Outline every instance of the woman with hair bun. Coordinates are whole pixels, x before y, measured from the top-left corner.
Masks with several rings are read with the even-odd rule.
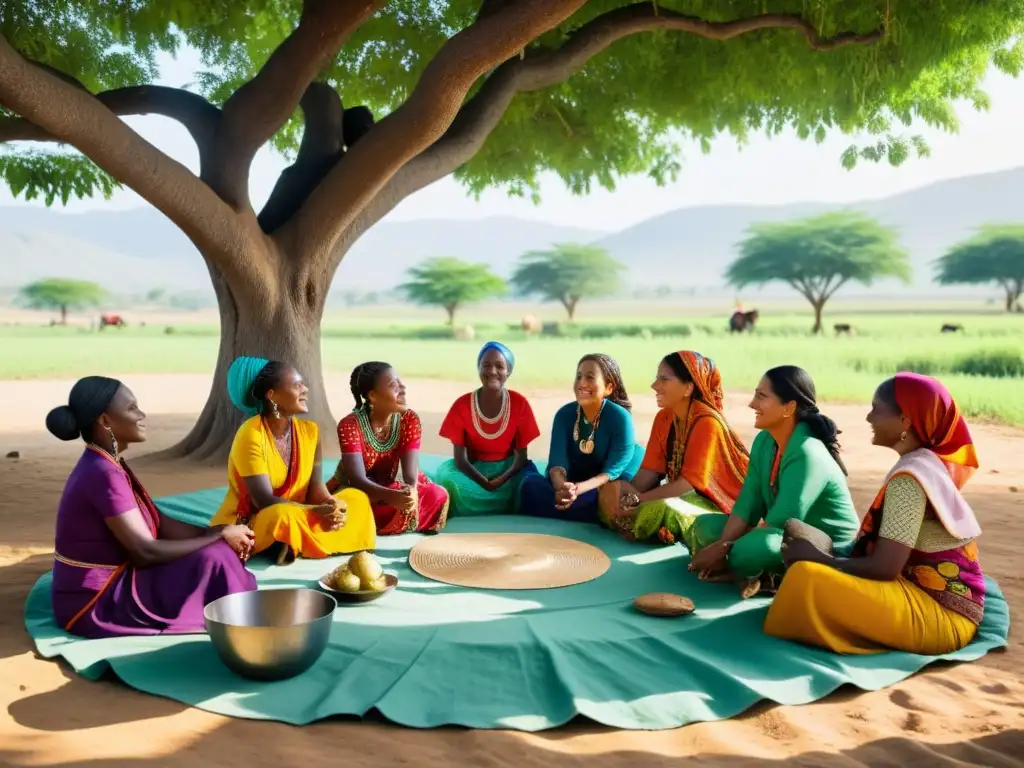
[[[253,549],[253,532],[243,524],[200,529],[163,515],[122,457],[131,444],[146,441],[145,416],[131,391],[115,379],[91,375],[78,381],[71,390],[68,403],[51,410],[46,419],[47,430],[64,442],[83,438],[86,448],[66,481],[57,512],[51,597],[56,621],[67,632],[89,638],[138,635],[204,633],[204,605],[228,594],[256,589],[255,577],[244,565]]]
[[[279,565],[293,561],[296,557],[317,558],[374,549],[377,541],[368,497],[351,488],[332,495],[322,479],[322,453],[317,422],[299,417],[308,412],[308,389],[298,370],[286,363],[255,357],[239,357],[229,367],[227,384],[230,399],[247,418],[237,431],[228,458],[228,492],[212,523],[240,522],[250,526],[255,533],[255,552],[271,551]]]
[[[405,386],[392,366],[384,362],[373,361],[359,364],[351,374],[350,387],[355,403],[353,412],[341,419],[338,425],[338,436],[342,458],[328,486],[333,491],[340,488],[356,489],[370,498],[378,535],[390,535],[410,532],[435,533],[445,527],[450,499],[446,490],[430,481],[419,469],[419,454],[422,436],[422,424],[417,414],[407,407]]]
[[[814,383],[807,372],[795,366],[781,366],[767,371],[757,387],[749,407],[755,412],[755,427],[761,430],[753,442],[746,479],[730,515],[705,514],[697,518],[691,533],[695,550],[689,568],[704,579],[737,580],[745,598],[774,587],[776,578],[784,569],[782,552],[783,530],[800,530],[807,539],[824,547],[852,542],[860,524],[846,482],[846,470],[839,454],[838,429],[833,421],[818,411]]]

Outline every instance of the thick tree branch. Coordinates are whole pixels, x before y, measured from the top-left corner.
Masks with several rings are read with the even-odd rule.
[[[523,57],[509,60],[490,75],[476,95],[466,103],[442,138],[411,162],[409,172],[402,172],[406,182],[417,180],[418,185],[410,193],[448,175],[478,152],[511,103],[517,93],[540,90],[561,83],[577,72],[594,56],[605,50],[615,42],[631,35],[658,29],[682,31],[717,40],[727,40],[740,35],[767,29],[789,29],[801,32],[813,50],[830,51],[848,45],[872,43],[884,37],[884,30],[861,33],[845,32],[832,37],[822,37],[810,22],[796,15],[768,14],[724,22],[711,22],[685,15],[645,2],[619,8],[597,17],[573,32],[563,46],[553,51],[529,52]],[[503,0],[492,0],[494,11],[499,10]],[[491,4],[486,3],[479,14],[483,17]]]
[[[295,29],[271,55],[258,74],[234,93],[224,104],[223,117],[217,135],[218,151],[227,155],[216,178],[212,179],[215,189],[224,190],[225,198],[238,208],[248,201],[248,173],[252,160],[259,148],[269,140],[293,114],[308,87],[333,59],[350,34],[383,4],[385,0],[305,0],[300,20]]]
[[[827,292],[824,298],[826,301],[831,299],[839,289],[840,290],[848,281],[848,278],[841,278],[834,287],[831,287]]]
[[[304,133],[295,162],[283,171],[258,218],[259,223],[264,232],[271,233],[293,216],[308,195],[343,155],[344,149],[343,133],[344,111],[339,94],[330,86],[323,83],[313,83],[308,88],[301,102],[305,123]]]
[[[358,238],[408,196],[451,174],[478,152],[511,103],[517,93],[543,89],[560,83],[582,68],[590,58],[627,36],[656,29],[674,29],[722,40],[758,30],[775,28],[800,30],[814,50],[826,51],[852,44],[868,44],[882,38],[885,31],[878,30],[864,34],[850,32],[827,38],[821,36],[810,23],[798,16],[770,14],[727,22],[710,22],[682,15],[660,7],[655,12],[651,3],[636,3],[599,16],[572,33],[567,43],[554,51],[528,52],[523,58],[513,57],[493,71],[478,91],[461,109],[442,137],[426,150],[416,156],[394,174],[344,231],[325,268],[333,272],[347,251]],[[500,13],[509,5],[509,0],[485,0],[478,15],[478,21]]]
[[[345,230],[392,176],[411,159],[435,142],[451,124],[471,87],[483,74],[520,51],[528,43],[563,21],[584,4],[586,0],[520,0],[475,23],[451,38],[429,64],[407,101],[373,128],[332,170],[292,220],[280,230],[280,236],[288,241],[287,249],[316,253],[316,269],[328,267],[332,252]]]
[[[156,114],[176,120],[189,131],[201,151],[209,146],[220,112],[200,95],[176,88],[150,85],[141,85],[109,90],[95,95],[96,99],[116,115],[123,116]],[[56,137],[26,119],[13,118],[0,121],[0,143],[19,140],[38,141],[56,141]],[[72,78],[46,67],[64,81],[86,90]]]
[[[237,254],[245,254],[250,243],[249,230],[224,202],[184,166],[161,152],[136,133],[113,112],[88,92],[31,63],[14,50],[4,37],[0,35],[0,103],[48,133],[54,140],[72,145],[111,175],[131,188],[170,218],[207,257],[215,260],[218,267],[233,274],[239,273]]]

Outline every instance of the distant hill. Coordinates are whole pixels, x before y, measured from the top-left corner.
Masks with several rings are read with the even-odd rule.
[[[630,283],[635,287],[693,288],[706,292],[724,291],[722,272],[735,255],[735,246],[750,225],[759,221],[789,219],[837,209],[858,209],[900,229],[902,243],[909,249],[915,270],[914,293],[934,293],[932,262],[949,246],[985,222],[1024,220],[1024,167],[1012,170],[949,180],[880,200],[838,205],[807,203],[777,206],[727,205],[684,208],[652,218],[615,234],[508,217],[456,220],[384,221],[369,231],[346,257],[333,285],[333,293],[383,291],[394,288],[407,268],[429,256],[447,255],[487,263],[504,276],[521,253],[560,242],[599,242],[630,267]],[[171,291],[211,291],[206,267],[188,239],[152,208],[68,215],[57,209],[0,206],[0,288],[15,288],[40,277],[60,276],[100,281],[116,292],[144,292],[157,286]],[[892,292],[903,288],[881,286],[878,290]]]
[[[673,286],[688,284],[698,288],[722,288],[724,267],[736,256],[735,244],[742,240],[748,227],[755,222],[786,220],[841,209],[862,211],[899,230],[901,243],[908,249],[914,267],[914,291],[935,293],[933,262],[952,244],[972,233],[973,229],[984,223],[1024,221],[1024,167],[1012,170],[948,180],[880,200],[838,205],[806,203],[775,206],[730,205],[683,208],[648,220],[598,241],[617,258],[629,264],[633,283],[664,282]]]
[[[144,292],[157,286],[172,291],[209,290],[212,296],[208,271],[194,246],[173,224],[153,208],[139,208],[126,211],[68,214],[56,209],[0,206],[0,287],[18,287],[41,277],[56,276],[100,281],[116,293]],[[409,267],[429,256],[447,255],[490,264],[502,274],[507,274],[515,260],[527,250],[543,248],[557,242],[589,242],[607,233],[513,218],[497,217],[467,221],[431,220],[380,223],[365,234],[346,256],[334,283],[334,290],[380,291],[392,289]]]

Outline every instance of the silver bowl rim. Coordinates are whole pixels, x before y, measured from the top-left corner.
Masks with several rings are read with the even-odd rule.
[[[257,587],[258,589],[224,595],[206,604],[203,611],[205,621],[227,627],[242,627],[250,629],[274,629],[278,628],[271,625],[261,625],[237,624],[223,621],[210,615],[210,607],[221,600],[241,594],[245,594],[283,591],[298,592],[311,592],[329,599],[333,604],[331,610],[323,615],[310,620],[298,623],[290,626],[301,626],[313,624],[322,620],[332,618],[339,605],[338,601],[334,596],[323,591],[310,587],[272,587],[264,589]]]

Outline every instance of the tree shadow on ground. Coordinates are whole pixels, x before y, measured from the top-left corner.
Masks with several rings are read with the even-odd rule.
[[[37,579],[52,567],[53,558],[52,554],[35,554],[15,563],[0,567],[0,660],[32,651],[32,642],[24,628],[24,610],[26,597]]]
[[[974,765],[1007,768],[1024,765],[1024,731],[1013,729],[942,744],[932,744],[908,738],[886,738],[873,740],[853,748],[835,751],[816,750],[785,757],[791,750],[780,744],[778,759],[738,754],[699,754],[689,757],[636,750],[602,751],[588,748],[569,753],[538,737],[495,731],[470,731],[454,728],[419,731],[372,723],[323,723],[300,729],[273,723],[230,719],[217,729],[198,735],[172,753],[151,757],[46,760],[51,766],[112,766],[116,768],[141,768],[198,764],[204,766],[284,766],[365,768],[397,765],[428,766],[466,765],[499,768],[515,766],[522,768],[557,765],[561,768],[676,768],[681,765],[745,768],[749,766],[894,766],[919,765],[932,767]],[[4,747],[0,749],[0,764],[14,766],[39,765],[31,749]],[[176,705],[162,701],[146,707],[152,717],[173,714]],[[678,751],[693,754],[681,738]],[[104,724],[100,716],[91,720],[95,728]],[[571,725],[566,730],[582,736],[581,730]],[[764,748],[755,746],[750,753],[764,753]],[[623,741],[631,741],[633,734],[623,733]],[[102,709],[102,697],[94,708]],[[86,721],[77,727],[91,727]]]

